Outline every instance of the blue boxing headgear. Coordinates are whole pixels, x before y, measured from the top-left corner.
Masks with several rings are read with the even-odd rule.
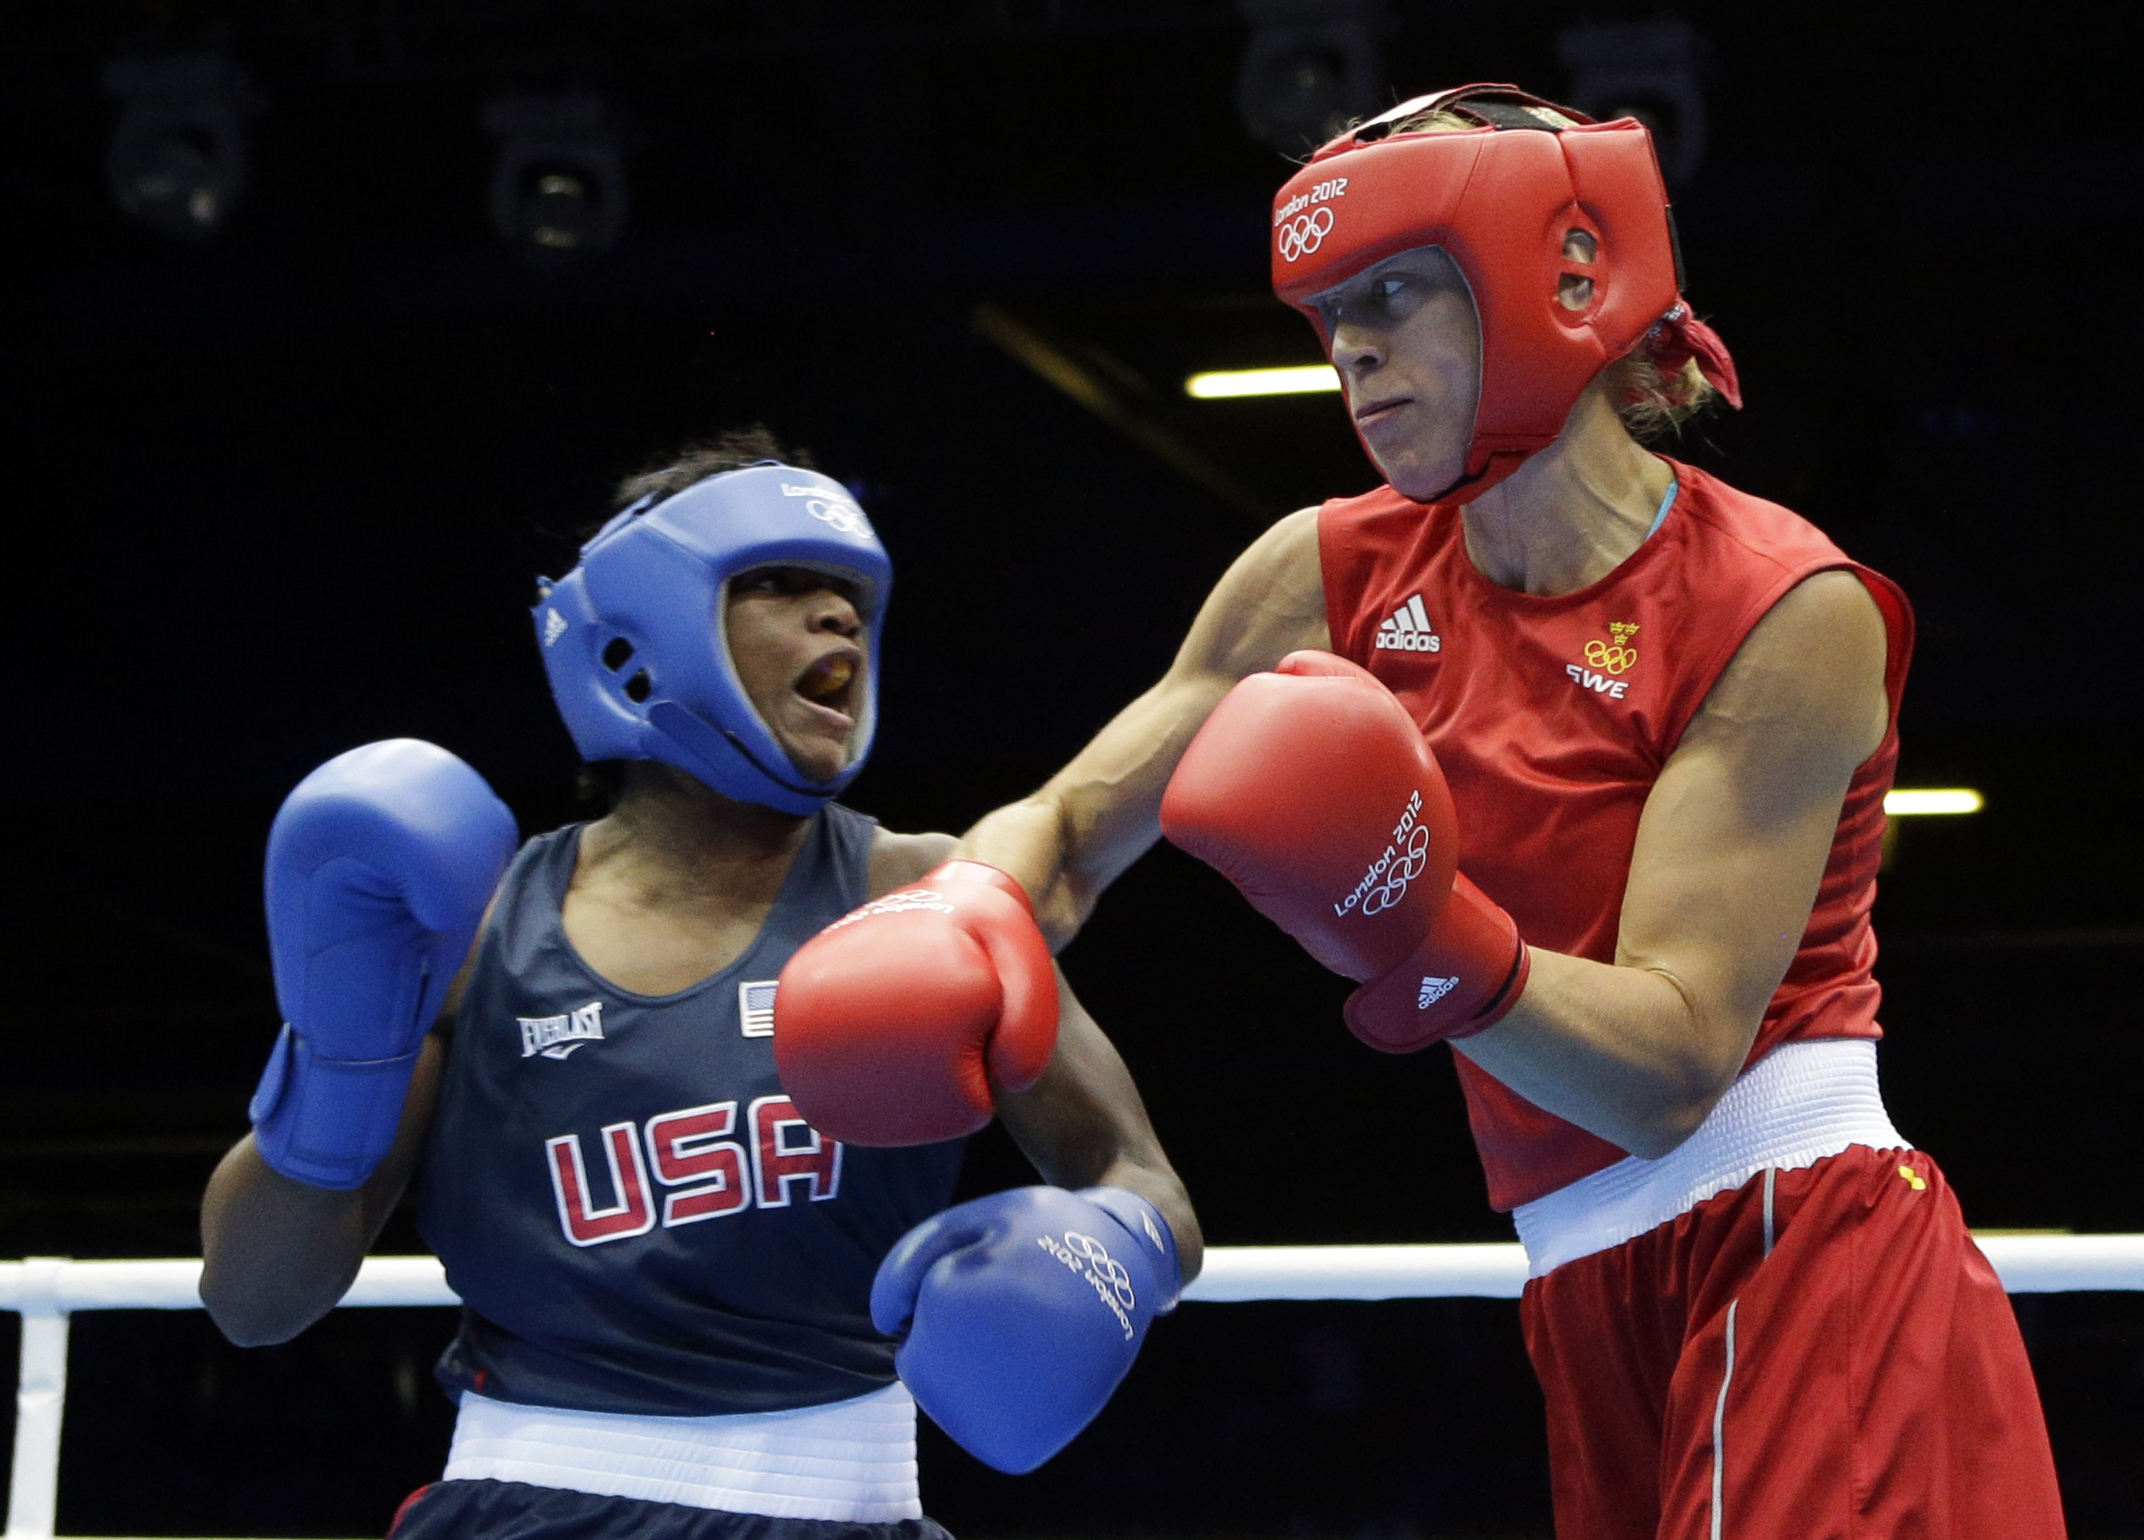
[[[622,511],[581,548],[579,564],[559,581],[542,580],[533,615],[554,699],[584,760],[651,759],[682,769],[728,797],[806,815],[840,793],[864,765],[874,737],[881,633],[892,576],[891,562],[853,496],[831,477],[770,461],[711,476],[665,498],[646,498]],[[845,767],[828,782],[809,782],[801,775],[746,695],[730,656],[725,625],[727,584],[743,571],[772,564],[819,570],[853,583],[869,638],[860,701]]]

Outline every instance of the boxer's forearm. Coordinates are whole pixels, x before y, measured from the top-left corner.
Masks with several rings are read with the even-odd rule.
[[[957,854],[997,866],[1021,882],[1053,947],[1061,949],[1078,932],[1104,889],[1160,837],[1159,810],[1172,773],[1207,717],[1238,681],[1303,648],[1329,648],[1318,546],[1316,509],[1282,518],[1239,558],[1208,597],[1165,677],[1121,711],[1070,763],[1035,794],[988,815],[964,836]]]
[[[202,1204],[203,1275],[200,1292],[207,1311],[227,1338],[244,1347],[288,1341],[334,1307],[354,1280],[362,1260],[404,1192],[429,1129],[446,1058],[441,1038],[434,1033],[423,1042],[391,1151],[361,1188],[337,1191],[294,1180],[270,1168],[257,1151],[250,1133],[227,1153],[211,1177]]]
[[[369,1240],[363,1191],[334,1191],[295,1181],[270,1169],[255,1150],[250,1133],[224,1157],[210,1181],[201,1209],[204,1264],[200,1293],[208,1312],[227,1339],[240,1346],[268,1345],[290,1340],[334,1307],[355,1277]]]
[[[1120,1186],[1140,1194],[1159,1209],[1173,1232],[1185,1282],[1198,1275],[1203,1253],[1202,1233],[1188,1194],[1161,1145],[1130,1073],[1113,1044],[1060,977],[1060,1032],[1051,1063],[1040,1080],[1026,1092],[998,1096],[999,1113],[1010,1134],[1046,1181],[1064,1187]]]
[[[1160,838],[1160,806],[1171,776],[1194,737],[1237,676],[1178,669],[1124,709],[1075,759],[1033,795],[989,814],[963,837],[957,854],[999,867],[1021,882],[1035,907],[1039,925],[1055,950],[1067,945],[1089,916],[1102,891]]]
[[[1028,894],[1038,925],[1054,950],[1060,949],[1076,935],[1092,908],[1093,894],[1083,895],[1074,875],[1077,852],[1068,836],[1062,810],[1046,790],[993,811],[971,828],[958,844],[956,856],[988,863],[1012,876]]]
[[[1004,869],[1027,891],[1039,925],[1055,950],[1068,944],[1088,918],[1102,891],[1159,838],[1159,806],[1169,778],[1188,743],[1226,686],[1215,689],[1171,678],[1131,703],[1063,770],[1035,794],[987,815],[963,837],[956,854]]]
[[[1760,1022],[1757,1013],[1742,1021],[1729,1011],[1709,1009],[1689,985],[1668,970],[1604,964],[1535,948],[1526,992],[1501,1022],[1479,1035],[1455,1041],[1453,1047],[1524,1098],[1636,1155],[1650,1159],[1665,1155],[1693,1133],[1740,1070]]]

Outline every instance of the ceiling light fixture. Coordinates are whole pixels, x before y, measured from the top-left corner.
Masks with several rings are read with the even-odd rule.
[[[490,189],[491,219],[501,238],[534,268],[553,271],[568,269],[611,246],[622,228],[625,216],[625,181],[619,142],[612,115],[602,98],[583,91],[547,96],[509,94],[493,99],[484,110],[484,126],[500,141]]]
[[[1701,38],[1688,24],[1678,20],[1594,22],[1570,25],[1557,37],[1558,54],[1570,76],[1569,104],[1602,121],[1632,115],[1650,129],[1665,179],[1673,188],[1688,183],[1704,158],[1707,136],[1706,102],[1699,81],[1705,55]]]
[[[123,104],[107,151],[106,168],[112,196],[123,213],[165,237],[198,241],[209,239],[224,225],[246,182],[248,161],[240,119],[254,105],[242,67],[218,53],[127,55],[110,60],[102,72],[103,85]]]
[[[1985,801],[1980,791],[1968,788],[1947,788],[1943,789],[1893,789],[1885,795],[1884,808],[1886,816],[1953,815],[1977,813],[1983,809]]]
[[[1184,383],[1185,394],[1198,399],[1223,399],[1262,396],[1338,392],[1341,388],[1340,380],[1332,365],[1313,365],[1203,372],[1191,375]]]
[[[1238,13],[1251,29],[1238,77],[1237,102],[1243,124],[1252,137],[1287,155],[1299,156],[1340,132],[1349,121],[1378,112],[1384,104],[1379,38],[1394,26],[1384,0],[1237,0]]]

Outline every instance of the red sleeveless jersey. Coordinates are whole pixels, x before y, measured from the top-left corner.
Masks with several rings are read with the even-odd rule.
[[[1333,649],[1376,674],[1407,706],[1443,768],[1459,811],[1462,870],[1515,918],[1524,940],[1546,949],[1611,964],[1639,819],[1656,777],[1727,664],[1756,623],[1794,586],[1817,571],[1843,567],[1859,576],[1885,616],[1891,724],[1880,747],[1853,775],[1813,912],[1796,955],[1767,1009],[1748,1063],[1791,1038],[1879,1037],[1871,912],[1879,863],[1884,797],[1896,770],[1897,709],[1912,646],[1912,611],[1895,584],[1851,560],[1800,516],[1670,460],[1680,486],[1662,526],[1609,576],[1576,593],[1536,598],[1485,579],[1467,556],[1459,508],[1414,503],[1389,488],[1323,505],[1319,541]],[[1626,1157],[1623,1150],[1529,1103],[1460,1055],[1456,1059],[1494,1208],[1508,1211]]]

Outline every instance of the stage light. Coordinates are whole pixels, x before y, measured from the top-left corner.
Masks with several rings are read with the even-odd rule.
[[[490,191],[492,221],[501,238],[532,266],[553,271],[568,268],[610,247],[624,226],[625,182],[618,138],[610,111],[600,97],[577,92],[551,96],[509,95],[496,98],[485,107],[484,126],[500,141]]]
[[[1378,38],[1392,27],[1384,0],[1237,0],[1238,13],[1252,29],[1238,76],[1237,101],[1243,124],[1252,137],[1288,155],[1300,155],[1341,131],[1352,119],[1375,114],[1384,104]]]
[[[102,71],[103,84],[123,104],[107,152],[106,175],[120,211],[164,236],[199,241],[213,236],[226,222],[246,183],[247,159],[240,119],[252,104],[241,66],[217,53],[124,56],[111,60]]]
[[[1698,78],[1704,52],[1698,34],[1684,21],[1660,21],[1585,23],[1569,26],[1558,36],[1558,55],[1570,76],[1569,103],[1600,121],[1633,115],[1652,131],[1664,177],[1673,186],[1689,181],[1703,159],[1707,130],[1705,104]]]
[[[1342,387],[1337,373],[1329,364],[1202,372],[1187,377],[1184,386],[1186,394],[1197,399],[1220,399],[1339,391]]]
[[[1982,810],[1985,804],[1982,794],[1976,790],[1967,788],[1942,789],[1893,789],[1885,795],[1884,810],[1887,816],[1954,815],[1975,813]]]

